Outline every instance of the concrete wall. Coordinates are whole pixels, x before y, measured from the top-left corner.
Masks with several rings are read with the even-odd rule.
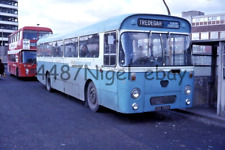
[[[217,114],[220,115],[225,116],[225,42],[220,42],[219,47],[219,61],[218,68],[219,66],[218,75],[218,90],[217,107]]]

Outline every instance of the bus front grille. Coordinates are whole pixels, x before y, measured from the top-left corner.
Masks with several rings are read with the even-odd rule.
[[[151,97],[150,102],[151,105],[157,105],[170,104],[174,103],[176,100],[176,95],[171,95],[173,96],[163,96],[155,97]]]
[[[31,75],[36,74],[36,68],[32,68],[31,70],[30,68],[30,74],[33,74]]]

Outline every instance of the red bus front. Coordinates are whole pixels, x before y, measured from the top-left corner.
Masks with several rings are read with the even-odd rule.
[[[19,77],[34,77],[36,74],[36,59],[37,41],[43,36],[48,34],[52,34],[52,30],[48,28],[42,27],[23,27],[9,36],[9,40],[8,61],[8,71],[9,73]]]
[[[9,73],[19,77],[34,77],[36,74],[36,51],[34,50],[22,50],[15,54],[9,54],[8,57],[8,71]]]
[[[18,64],[18,76],[23,77],[34,77],[36,74],[36,51],[30,50],[22,50],[20,55],[21,55],[20,62]]]

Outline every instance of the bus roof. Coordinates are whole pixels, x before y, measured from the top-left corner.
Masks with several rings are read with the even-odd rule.
[[[138,17],[155,19],[155,20],[159,19],[160,20],[164,20],[177,21],[182,22],[182,24],[186,26],[181,30],[178,32],[189,33],[191,32],[191,26],[189,22],[186,19],[178,17],[165,15],[155,14],[124,14],[126,15],[122,15],[111,18],[92,25],[76,30],[69,31],[64,33],[56,34],[49,35],[42,38],[38,41],[38,43],[42,43],[47,42],[60,40],[68,38],[77,37],[92,34],[121,29],[124,29],[135,28],[134,24],[132,24],[132,22],[137,20]],[[163,30],[168,32],[168,29],[150,28],[145,27],[147,31],[148,30],[153,30],[154,32],[154,29],[158,31],[160,30],[164,31]],[[177,32],[178,31],[174,29],[170,29],[172,33],[173,32]]]
[[[9,35],[9,37],[17,33],[22,30],[28,30],[41,31],[51,31],[51,32],[53,31],[49,28],[45,27],[31,26],[25,26],[21,28]]]

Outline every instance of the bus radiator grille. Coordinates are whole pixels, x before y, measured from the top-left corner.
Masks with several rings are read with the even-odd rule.
[[[174,103],[176,100],[176,95],[171,95],[173,96],[167,96],[153,97],[150,99],[150,104],[153,105],[157,105],[170,104]]]

